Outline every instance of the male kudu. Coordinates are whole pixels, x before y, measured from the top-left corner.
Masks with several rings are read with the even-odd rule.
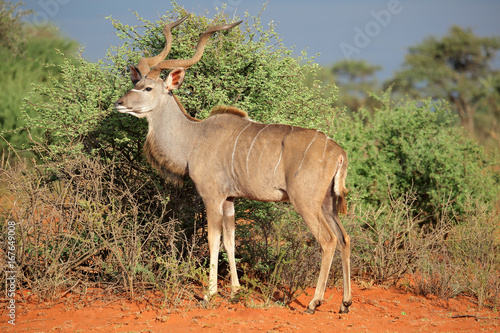
[[[184,80],[185,70],[200,60],[207,40],[214,32],[231,29],[240,23],[214,26],[201,35],[194,56],[187,60],[164,60],[171,48],[171,29],[182,22],[185,18],[165,26],[164,32],[166,44],[162,52],[155,57],[141,59],[137,67],[130,66],[132,83],[136,86],[116,102],[116,109],[120,112],[147,119],[149,127],[144,149],[149,161],[157,168],[174,176],[179,180],[188,175],[193,181],[205,204],[208,223],[208,238],[210,253],[210,273],[207,299],[217,291],[217,273],[221,231],[230,266],[232,292],[238,292],[239,286],[235,261],[235,234],[234,199],[241,197],[263,201],[290,201],[321,245],[322,253],[322,263],[314,297],[308,305],[306,312],[313,313],[323,300],[333,256],[338,243],[341,253],[343,273],[343,300],[339,312],[347,313],[352,301],[350,281],[350,240],[339,219],[338,213],[345,213],[345,182],[347,166],[346,152],[336,143],[320,131],[287,125],[258,123],[248,118],[245,112],[229,107],[217,107],[208,118],[202,121],[190,117],[172,92],[180,87]],[[158,77],[163,69],[173,69],[164,81]]]

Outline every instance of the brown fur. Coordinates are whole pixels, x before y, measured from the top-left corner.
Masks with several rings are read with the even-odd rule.
[[[168,157],[163,154],[161,148],[157,144],[152,133],[147,136],[143,149],[143,151],[147,159],[156,170],[170,181],[175,184],[182,185],[184,181],[184,177],[187,175],[188,171],[175,165]]]
[[[212,116],[218,114],[231,114],[244,118],[248,118],[248,114],[246,112],[235,107],[220,105],[222,106],[218,106],[214,107],[210,114],[210,116]]]
[[[184,181],[184,177],[188,174],[188,171],[177,166],[166,156],[161,151],[154,139],[154,134],[150,133],[146,139],[143,149],[144,154],[153,167],[170,181],[178,185],[182,185]],[[246,112],[230,106],[215,106],[210,115],[211,116],[217,114],[231,114],[246,118],[248,117]],[[173,95],[176,103],[178,105],[185,117],[191,121],[197,122],[202,121],[189,115],[181,103],[177,96]]]
[[[347,195],[347,190],[344,189],[344,191],[342,191],[340,196],[338,197],[337,204],[337,211],[341,214],[347,214],[347,206],[345,198],[346,193]]]

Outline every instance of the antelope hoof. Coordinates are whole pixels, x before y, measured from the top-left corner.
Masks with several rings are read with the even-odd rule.
[[[308,306],[306,310],[305,309],[305,313],[310,314],[314,314],[317,307],[319,307],[321,305],[321,301],[311,301]]]
[[[209,304],[214,299],[217,294],[218,293],[215,293],[211,294],[205,294],[202,300],[200,300],[200,303],[205,304]]]
[[[340,307],[340,309],[339,313],[348,313],[349,311],[349,307],[352,303],[353,302],[349,302],[343,301]]]
[[[203,297],[196,295],[194,295],[194,298],[199,302],[198,304],[203,307],[208,306],[210,302],[209,301],[208,296],[206,295]]]
[[[307,308],[305,311],[306,314],[311,314],[311,315],[315,313],[315,309],[313,309]]]

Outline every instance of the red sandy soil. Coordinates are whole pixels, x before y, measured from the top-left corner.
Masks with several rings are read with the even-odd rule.
[[[153,306],[151,300],[140,302],[130,302],[124,297],[98,301],[94,296],[91,301],[67,294],[57,303],[48,303],[34,304],[17,301],[15,326],[7,323],[5,303],[1,304],[2,310],[0,325],[0,332],[306,332],[310,333],[321,332],[500,332],[500,312],[485,308],[478,310],[474,300],[466,297],[459,297],[445,301],[435,298],[418,296],[400,289],[377,287],[364,288],[355,284],[353,288],[353,303],[348,314],[338,314],[341,297],[341,289],[333,288],[328,290],[325,296],[325,303],[312,315],[305,314],[304,310],[313,293],[312,288],[287,307],[271,306],[267,307],[246,305],[242,303],[232,304],[225,298],[216,299],[207,309],[193,302],[171,309]]]

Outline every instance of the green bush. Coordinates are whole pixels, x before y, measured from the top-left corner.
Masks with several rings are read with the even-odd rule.
[[[348,121],[344,120],[334,136],[348,153],[349,166],[348,186],[356,192],[361,202],[375,209],[390,201],[390,194],[396,199],[409,191],[416,193],[415,212],[425,214],[421,217],[436,222],[447,203],[451,201],[453,210],[460,216],[470,200],[478,200],[486,203],[493,209],[498,200],[500,187],[500,174],[492,169],[497,162],[494,157],[488,156],[481,147],[467,136],[463,130],[455,126],[456,119],[445,104],[430,100],[422,101],[405,100],[398,103],[391,102],[389,92],[380,97],[381,107],[372,113],[362,109]]]

